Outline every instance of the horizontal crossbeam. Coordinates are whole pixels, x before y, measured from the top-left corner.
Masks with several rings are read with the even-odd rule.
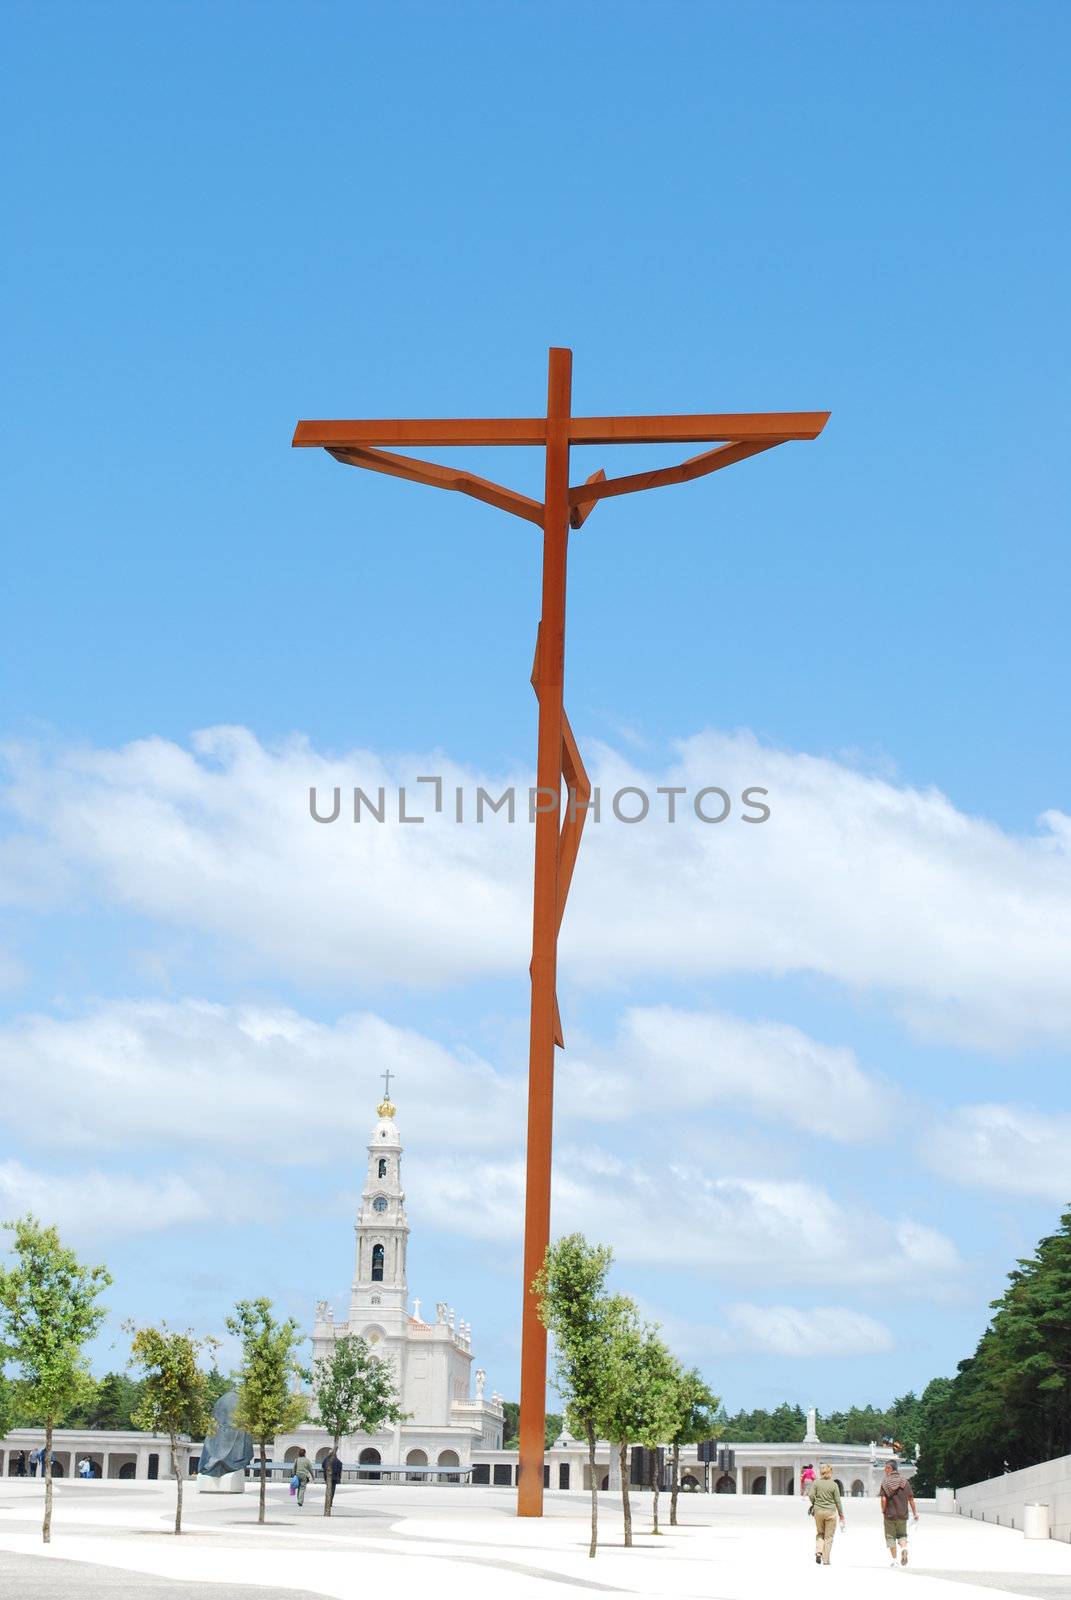
[[[572,418],[569,425],[569,441],[574,444],[690,443],[733,441],[769,440],[773,442],[814,439],[822,430],[829,416],[828,412],[719,414],[660,416]]]
[[[687,443],[730,441],[815,439],[828,421],[829,412],[700,415],[574,418],[568,420],[568,439],[571,444]],[[546,418],[504,418],[496,419],[444,419],[310,420],[298,422],[292,442],[295,447],[343,448],[372,445],[464,446],[543,446],[546,442]]]

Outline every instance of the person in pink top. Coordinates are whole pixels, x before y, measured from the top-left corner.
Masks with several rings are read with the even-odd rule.
[[[800,1487],[801,1496],[807,1493],[809,1485],[815,1481],[815,1472],[813,1463],[808,1463],[801,1472]]]

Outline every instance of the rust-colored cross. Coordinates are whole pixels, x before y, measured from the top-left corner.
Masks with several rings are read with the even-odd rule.
[[[554,1049],[563,1043],[556,993],[557,941],[591,790],[563,704],[567,553],[570,528],[578,529],[599,501],[621,494],[690,481],[789,441],[815,439],[826,423],[828,412],[654,416],[572,417],[570,350],[550,349],[547,414],[537,418],[304,421],[297,424],[293,445],[323,448],[342,463],[469,495],[535,524],[543,531],[542,607],[531,679],[538,699],[538,737],[527,1152],[523,1285],[518,1515],[542,1515],[547,1338],[530,1288],[549,1244],[550,1223]],[[466,471],[395,453],[396,447],[533,446],[545,449],[545,495],[542,503]],[[609,479],[601,469],[580,486],[568,484],[571,445],[705,443],[713,446],[677,465]],[[561,786],[564,777],[569,801],[562,821]]]

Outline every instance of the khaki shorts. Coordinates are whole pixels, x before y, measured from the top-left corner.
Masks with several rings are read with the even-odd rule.
[[[907,1518],[894,1518],[884,1517],[884,1530],[886,1542],[891,1544],[895,1540],[907,1540]]]

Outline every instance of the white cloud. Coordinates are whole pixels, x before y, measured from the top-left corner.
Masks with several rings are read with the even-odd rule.
[[[604,745],[587,745],[587,762],[606,799],[622,785],[721,785],[733,796],[751,784],[768,788],[773,817],[763,826],[699,824],[684,803],[677,825],[652,820],[630,828],[608,819],[587,829],[563,936],[563,970],[571,980],[596,985],[661,974],[698,978],[725,973],[811,972],[884,997],[921,1029],[987,1049],[1066,1035],[1071,1028],[1071,828],[1062,813],[1047,812],[1036,835],[1017,837],[960,812],[938,791],[917,791],[828,760],[762,748],[752,737],[706,734],[682,742],[670,770],[642,770]],[[115,751],[9,748],[9,803],[29,837],[20,841],[10,898],[25,905],[101,900],[219,940],[230,964],[330,981],[359,972],[364,983],[438,984],[525,970],[528,959],[531,841],[527,822],[457,826],[449,802],[453,788],[527,786],[528,774],[482,775],[429,755],[388,760],[368,751],[330,760],[299,739],[267,749],[243,729],[223,728],[196,735],[189,751],[162,740],[144,740]],[[395,790],[426,771],[444,774],[448,804],[419,826],[311,822],[307,806],[308,786]]]
[[[741,1303],[727,1307],[726,1316],[730,1341],[740,1350],[795,1358],[828,1357],[833,1351],[839,1356],[879,1353],[892,1348],[893,1338],[888,1327],[863,1313],[841,1306],[804,1307],[784,1305],[763,1306]]]
[[[631,1008],[625,1013],[612,1044],[601,1050],[565,1055],[559,1068],[562,1109],[568,1114],[604,1121],[640,1115],[650,1117],[656,1107],[672,1113],[724,1103],[749,1109],[769,1121],[789,1123],[817,1135],[841,1142],[874,1136],[889,1119],[893,1091],[864,1073],[850,1048],[821,1044],[790,1024],[746,1021],[726,1014],[659,1006]]]
[[[616,1258],[630,1268],[676,1273],[705,1272],[736,1281],[852,1285],[860,1288],[895,1284],[902,1292],[939,1291],[958,1275],[961,1263],[953,1243],[939,1231],[902,1216],[893,1220],[868,1209],[839,1203],[820,1185],[767,1179],[715,1178],[702,1170],[678,1164],[639,1165],[593,1147],[563,1148],[556,1155],[552,1225],[555,1236],[579,1229],[593,1240],[613,1241]],[[525,1172],[521,1159],[491,1162],[432,1159],[410,1172],[408,1184],[415,1201],[429,1211],[437,1205],[449,1216],[451,1229],[488,1241],[514,1241],[521,1234]],[[647,1285],[640,1274],[637,1290],[654,1298],[658,1285]]]
[[[470,1051],[448,1047],[366,1011],[323,1024],[282,1005],[234,1005],[190,999],[104,1002],[83,1016],[24,1015],[0,1027],[0,1089],[10,1129],[51,1147],[120,1149],[129,1144],[217,1146],[284,1163],[353,1158],[365,1139],[380,1075],[388,1067],[401,1084],[407,1139],[458,1150],[520,1147],[525,1125],[525,1083],[521,1073],[503,1073]],[[658,1006],[626,1011],[610,1045],[564,1056],[559,1064],[558,1123],[666,1119],[721,1104],[837,1140],[864,1138],[875,1131],[889,1103],[886,1092],[861,1071],[851,1050],[821,1044],[793,1027]]]
[[[895,1340],[889,1327],[873,1317],[844,1305],[804,1305],[739,1302],[727,1304],[718,1321],[698,1322],[641,1301],[643,1317],[658,1324],[671,1347],[683,1360],[707,1367],[716,1359],[770,1355],[800,1360],[878,1354],[894,1348]]]
[[[921,1158],[945,1179],[994,1192],[1040,1198],[1062,1206],[1071,1205],[1071,1116],[1063,1112],[1044,1112],[1003,1104],[981,1104],[959,1107],[935,1121],[918,1142]]]
[[[188,1000],[111,1003],[73,1020],[30,1014],[0,1029],[0,1080],[8,1125],[35,1142],[55,1146],[121,1149],[131,1144],[213,1146],[272,1162],[354,1161],[367,1139],[381,1072],[389,1066],[405,1083],[408,1137],[430,1137],[456,1148],[485,1147],[518,1136],[523,1126],[523,1089],[468,1052],[452,1053],[432,1040],[365,1012],[341,1018],[334,1026],[317,1023],[284,1006],[228,1006]]]
[[[61,1173],[34,1171],[11,1159],[0,1164],[0,1217],[8,1219],[31,1212],[75,1239],[147,1233],[181,1225],[236,1221],[254,1214],[252,1202],[244,1207],[237,1198],[209,1198],[209,1188],[181,1175],[166,1173],[152,1179],[95,1170]],[[262,1215],[264,1210],[258,1203],[255,1214]]]
[[[83,1017],[25,1016],[0,1029],[0,1088],[11,1133],[43,1148],[79,1151],[156,1150],[197,1160],[210,1149],[253,1169],[296,1163],[333,1164],[340,1175],[360,1173],[381,1069],[397,1074],[411,1208],[422,1224],[496,1241],[517,1236],[523,1211],[524,1079],[366,1012],[319,1024],[284,1006],[231,1006],[187,1000],[107,1003]],[[718,1271],[751,1281],[773,1272],[792,1282],[923,1283],[957,1268],[956,1252],[941,1234],[907,1221],[882,1220],[839,1204],[815,1184],[722,1175],[661,1153],[680,1149],[672,1128],[681,1115],[715,1102],[737,1104],[818,1132],[808,1099],[843,1101],[844,1127],[856,1133],[870,1130],[877,1093],[848,1052],[816,1044],[796,1029],[658,1007],[628,1012],[599,1084],[600,1105],[572,1092],[598,1077],[581,1061],[561,1096],[555,1184],[555,1227],[614,1240],[621,1260],[635,1265]],[[193,1182],[188,1191],[169,1187],[145,1206],[142,1227],[163,1226],[189,1202],[188,1221],[201,1218],[201,1189]],[[593,1120],[619,1125],[625,1116],[633,1121],[616,1136],[621,1155],[589,1142],[570,1148],[567,1130],[587,1136]]]

